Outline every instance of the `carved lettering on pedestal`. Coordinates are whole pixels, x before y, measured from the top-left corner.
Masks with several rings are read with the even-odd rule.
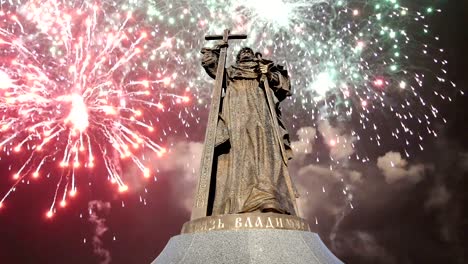
[[[251,221],[250,217],[247,217],[246,221],[245,222],[245,227],[253,228],[251,227],[253,227]]]
[[[272,214],[256,213],[250,213],[249,214],[223,215],[206,217],[191,221],[186,223],[183,228],[182,233],[191,233],[221,230],[230,230],[253,229],[282,229],[291,230],[310,231],[310,228],[308,224],[305,220],[298,217],[271,213]]]
[[[273,225],[271,218],[272,217],[268,217],[267,220],[266,227],[264,227],[268,229],[269,228],[275,228]]]
[[[237,217],[235,221],[235,227],[236,229],[242,227],[242,219],[241,217]]]
[[[224,222],[223,224],[222,219],[218,219],[218,229],[224,229]]]
[[[283,225],[282,218],[276,218],[276,226],[282,228],[283,228]]]
[[[256,227],[259,228],[257,227],[263,228],[263,226],[262,219],[259,217],[257,217],[257,219],[255,223],[255,227]]]

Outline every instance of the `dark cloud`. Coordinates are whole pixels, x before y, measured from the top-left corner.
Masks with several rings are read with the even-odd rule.
[[[335,250],[343,255],[354,255],[359,252],[360,259],[360,263],[370,263],[393,264],[400,263],[392,254],[388,252],[384,245],[379,242],[376,237],[369,233],[364,231],[357,230],[354,231],[343,233],[335,244]]]
[[[468,153],[460,153],[461,167],[464,171],[468,171]]]
[[[299,139],[292,144],[297,144],[295,157],[300,157],[291,162],[291,171],[301,196],[298,201],[303,216],[307,218],[314,229],[337,255],[351,263],[443,263],[444,259],[451,263],[461,263],[464,258],[460,246],[464,243],[460,233],[462,229],[463,209],[460,185],[453,183],[462,181],[462,176],[468,169],[468,156],[452,145],[451,141],[442,136],[427,148],[429,153],[445,153],[440,159],[434,159],[434,155],[422,156],[418,160],[404,159],[400,153],[393,151],[388,152],[371,162],[362,163],[347,159],[345,155],[353,154],[353,136],[340,132],[345,130],[331,126],[327,121],[316,129],[304,128],[297,135]],[[325,144],[330,153],[330,163],[311,161],[311,153],[318,149],[314,131],[327,141],[341,137],[348,147],[341,148],[342,152],[332,152],[334,145]],[[441,250],[441,243],[449,243],[448,248]],[[426,250],[436,251],[428,257]],[[412,250],[411,254],[403,254],[407,250]]]
[[[439,208],[447,204],[449,201],[451,197],[451,193],[450,193],[445,185],[442,185],[438,186],[434,186],[430,192],[429,193],[428,198],[424,204],[426,208]]]

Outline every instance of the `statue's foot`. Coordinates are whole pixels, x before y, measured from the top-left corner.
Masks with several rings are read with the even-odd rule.
[[[263,213],[272,213],[285,214],[286,212],[278,206],[280,205],[276,203],[264,203],[266,204],[262,204],[259,209]]]

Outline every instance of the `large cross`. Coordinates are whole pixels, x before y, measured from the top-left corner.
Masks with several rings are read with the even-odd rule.
[[[204,145],[200,169],[200,173],[197,190],[191,216],[191,220],[193,220],[208,216],[208,206],[211,192],[214,196],[214,192],[210,191],[211,186],[215,143],[219,113],[220,109],[220,103],[222,92],[227,50],[227,45],[220,46],[221,47],[216,74],[216,77],[212,97],[211,107],[209,113]],[[213,35],[205,36],[205,40],[223,40],[226,45],[230,39],[246,39],[247,35],[241,35],[237,34],[231,35],[230,30],[225,29],[223,35]]]

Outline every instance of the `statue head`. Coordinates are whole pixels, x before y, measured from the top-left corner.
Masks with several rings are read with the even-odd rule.
[[[243,47],[238,53],[236,57],[236,63],[238,63],[244,61],[250,61],[255,59],[255,57],[254,53],[252,49],[248,47]]]

